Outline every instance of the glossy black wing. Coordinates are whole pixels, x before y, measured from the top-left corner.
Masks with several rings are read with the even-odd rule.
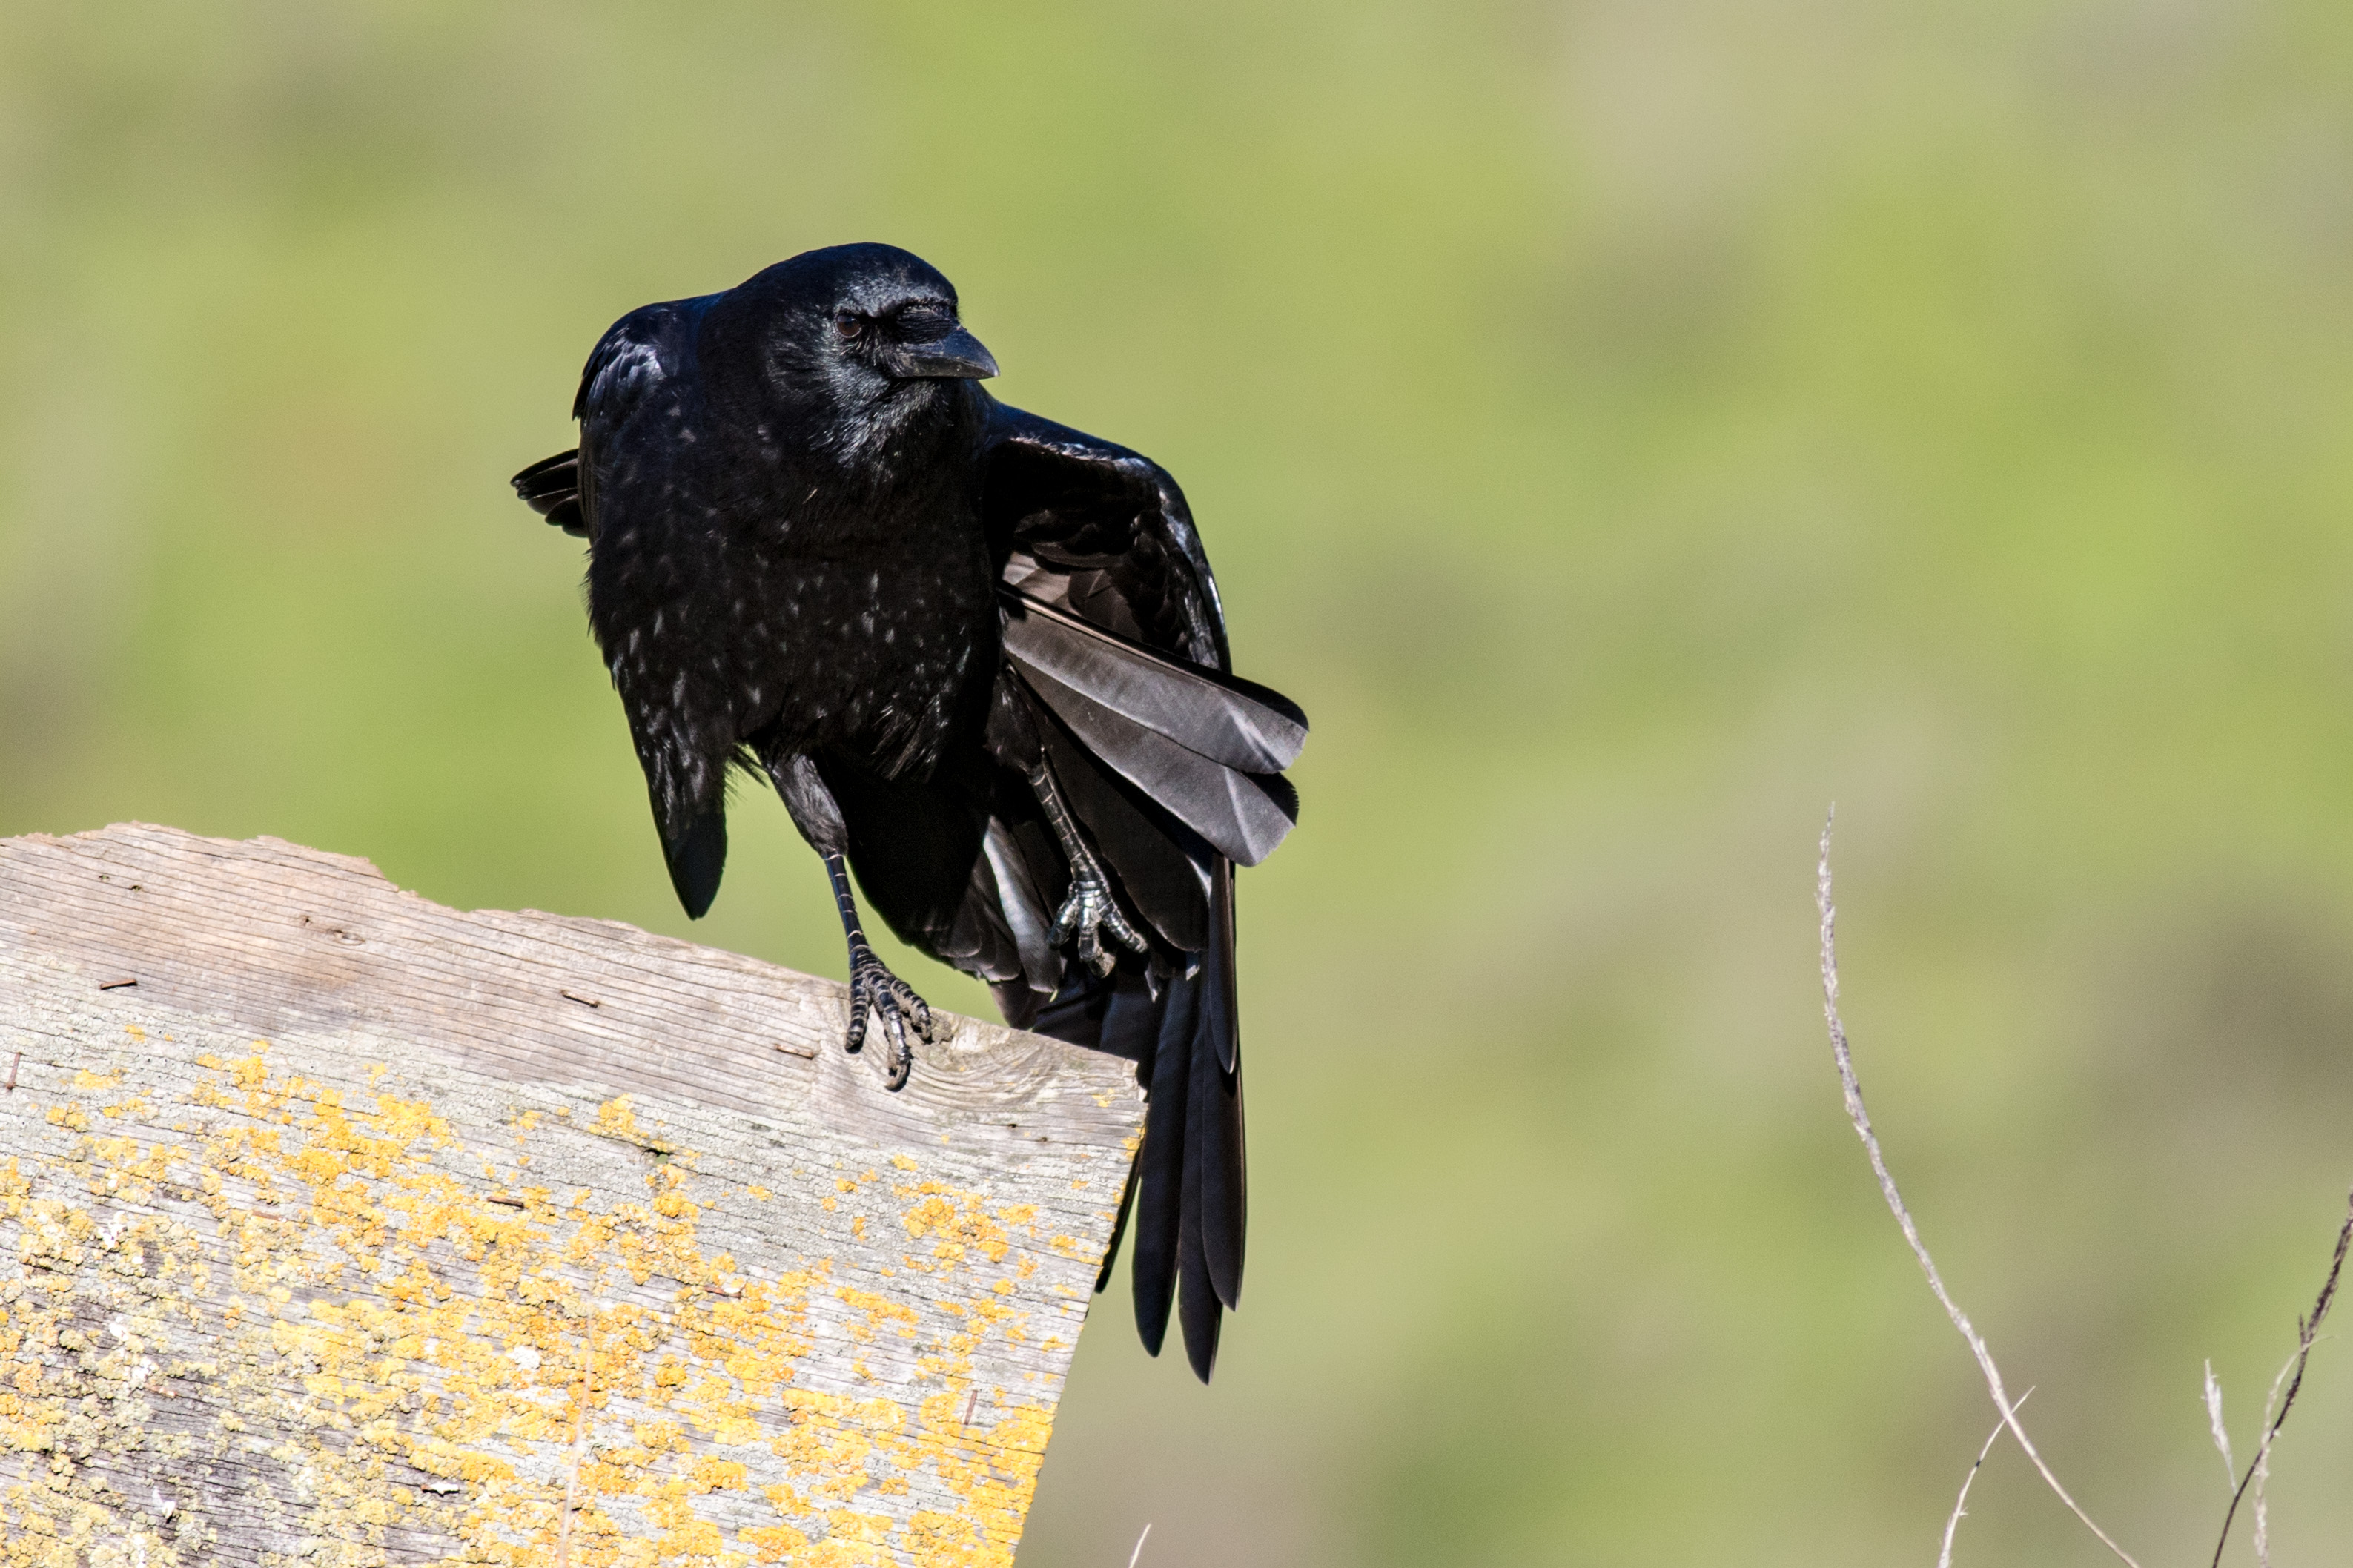
[[[693,333],[704,300],[648,305],[623,317],[597,342],[584,368],[572,412],[581,425],[580,447],[532,465],[512,480],[519,495],[552,523],[591,540],[590,619],[628,719],[676,892],[691,917],[704,913],[717,891],[725,858],[724,772],[733,742],[732,730],[709,721],[728,709],[724,692],[712,690],[708,651],[693,646],[692,618],[678,612],[695,568],[695,553],[683,540],[663,538],[694,488],[680,468],[691,460],[691,444],[678,437],[694,405]]]
[[[1009,584],[1148,647],[1220,671],[1230,668],[1226,631],[1215,581],[1183,493],[1171,475],[1138,453],[1000,404],[993,406],[988,433],[982,502],[990,535]]]
[[[585,367],[571,414],[583,424],[583,449],[589,444],[591,421],[607,440],[644,405],[671,402],[662,395],[665,384],[675,380],[690,351],[691,301],[648,306],[620,320],[597,342]],[[520,498],[551,523],[575,536],[591,536],[592,525],[587,497],[595,465],[577,448],[546,458],[514,475],[511,482]]]
[[[1181,489],[1165,470],[1134,452],[1001,405],[994,406],[984,459],[982,507],[1005,586],[1004,680],[1034,717],[1042,758],[1152,951],[1098,978],[1064,952],[1039,955],[1035,928],[1052,920],[1069,869],[1013,795],[988,830],[987,858],[1000,899],[993,909],[1019,955],[1023,980],[996,987],[1009,1020],[1134,1058],[1151,1099],[1145,1137],[1120,1215],[1134,1230],[1134,1299],[1140,1334],[1156,1354],[1175,1308],[1193,1368],[1206,1381],[1214,1362],[1222,1310],[1239,1302],[1247,1222],[1235,964],[1232,868],[1270,854],[1297,817],[1296,795],[1281,776],[1305,741],[1305,715],[1280,695],[1233,676],[1219,591]]]
[[[605,497],[622,509],[663,489],[660,475],[649,472],[678,455],[677,427],[688,421],[694,391],[693,330],[705,300],[692,300],[645,306],[619,319],[598,342],[584,367],[572,412],[582,428],[577,467],[583,518],[593,542],[612,520],[600,516]]]

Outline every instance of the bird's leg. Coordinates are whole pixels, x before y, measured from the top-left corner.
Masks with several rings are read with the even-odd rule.
[[[1116,957],[1103,942],[1103,932],[1135,952],[1145,952],[1146,942],[1122,913],[1112,893],[1108,875],[1082,838],[1051,773],[1042,760],[1028,771],[1028,780],[1064,854],[1071,868],[1071,887],[1048,937],[1056,946],[1076,935],[1080,960],[1099,975],[1110,973]]]
[[[1071,887],[1048,935],[1050,944],[1058,947],[1076,935],[1080,960],[1098,974],[1109,974],[1116,956],[1103,942],[1103,933],[1138,953],[1146,952],[1146,942],[1118,908],[1107,872],[1082,838],[1048,763],[1031,700],[1008,665],[994,691],[986,736],[986,746],[1000,763],[1018,770],[1031,788],[1070,867]]]
[[[888,1087],[894,1090],[905,1085],[913,1059],[906,1040],[908,1026],[927,1044],[933,1040],[933,1021],[928,1005],[904,982],[893,973],[871,949],[863,934],[850,889],[845,858],[839,852],[828,852],[823,857],[848,941],[850,981],[849,1020],[844,1043],[846,1052],[861,1051],[869,1009],[880,1016],[892,1049]]]
[[[771,777],[797,826],[823,858],[849,945],[849,1018],[844,1043],[846,1052],[858,1053],[863,1047],[869,1010],[880,1016],[891,1051],[888,1087],[894,1090],[905,1085],[913,1059],[906,1039],[909,1026],[927,1044],[934,1040],[932,1014],[926,1003],[884,964],[865,939],[850,885],[846,859],[847,831],[840,813],[812,762],[803,754],[770,767]]]

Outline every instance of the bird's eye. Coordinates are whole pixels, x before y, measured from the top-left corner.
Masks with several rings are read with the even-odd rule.
[[[862,333],[866,324],[862,318],[851,312],[845,310],[837,313],[834,319],[834,325],[839,335],[845,340],[855,339]]]

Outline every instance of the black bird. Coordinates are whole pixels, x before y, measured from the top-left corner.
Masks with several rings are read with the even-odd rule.
[[[944,276],[907,251],[869,243],[807,251],[719,294],[641,307],[609,329],[588,358],[574,408],[581,443],[516,475],[516,491],[551,522],[589,540],[588,616],[628,720],[675,889],[691,917],[708,910],[722,877],[728,768],[769,780],[828,872],[850,953],[849,1052],[878,1017],[895,1089],[913,1066],[907,1034],[930,1041],[930,1009],[867,944],[849,879],[905,942],[989,983],[1007,1021],[1133,1059],[1150,1103],[1098,1290],[1132,1222],[1137,1327],[1156,1355],[1175,1301],[1191,1365],[1205,1382],[1241,1281],[1246,1207],[1232,870],[1269,855],[1297,819],[1297,795],[1282,775],[1304,743],[1305,716],[1281,695],[1233,676],[1218,591],[1183,495],[1170,475],[1134,452],[997,403],[977,383],[997,373]]]

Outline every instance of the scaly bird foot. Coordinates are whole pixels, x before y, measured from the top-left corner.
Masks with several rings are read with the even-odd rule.
[[[1105,932],[1121,944],[1140,954],[1146,951],[1146,943],[1120,910],[1112,895],[1104,874],[1090,857],[1082,857],[1074,864],[1071,886],[1050,933],[1050,942],[1058,945],[1076,935],[1080,960],[1100,976],[1111,973],[1116,957],[1102,942]]]
[[[905,1085],[913,1061],[906,1038],[910,1020],[916,1036],[928,1044],[934,1040],[932,1013],[926,1003],[884,964],[863,942],[853,944],[850,951],[850,1017],[845,1040],[845,1050],[855,1055],[863,1047],[869,1009],[881,1016],[883,1035],[892,1049],[887,1087],[895,1091]]]

